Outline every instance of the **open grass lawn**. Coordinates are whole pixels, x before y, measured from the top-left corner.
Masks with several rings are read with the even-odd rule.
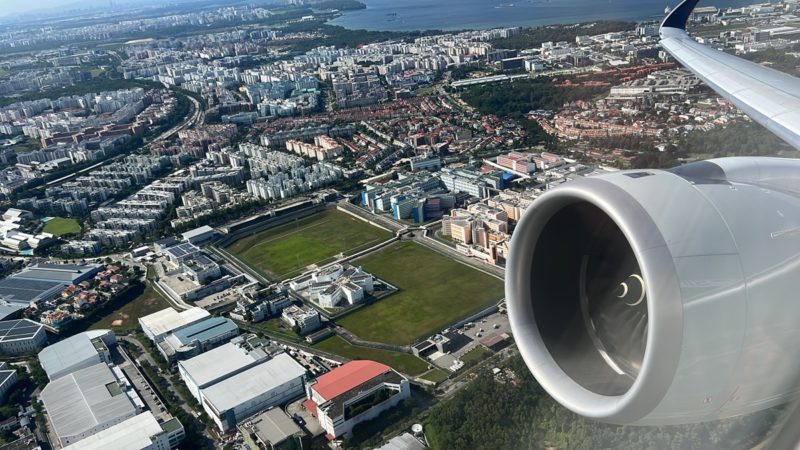
[[[371,225],[348,214],[337,210],[331,209],[297,221],[261,232],[241,239],[227,247],[228,251],[270,280],[281,280],[300,273],[310,264],[324,264],[340,253],[350,254],[368,248],[393,236],[390,232]]]
[[[435,383],[439,383],[447,379],[449,373],[442,369],[435,368],[421,376],[421,378]]]
[[[147,282],[147,286],[140,295],[113,311],[107,314],[101,319],[91,325],[89,329],[110,329],[118,333],[125,333],[133,331],[139,327],[138,318],[145,316],[166,308],[171,305]]]
[[[478,312],[495,303],[503,297],[504,289],[502,281],[451,259],[414,242],[400,242],[357,260],[365,270],[398,287],[399,291],[378,302],[360,309],[336,321],[342,326],[366,340],[402,345],[410,344],[421,338],[426,337],[465,317]]]
[[[76,234],[81,232],[81,225],[74,219],[63,218],[55,217],[45,223],[43,231],[47,233],[51,233],[57,236],[61,236],[69,234]]]
[[[460,358],[464,364],[470,366],[475,364],[493,355],[495,353],[490,350],[482,346],[478,346],[465,354]]]
[[[387,365],[399,371],[412,376],[416,376],[428,370],[428,366],[426,362],[410,354],[369,348],[357,346],[353,346],[339,336],[332,336],[312,346],[317,349],[342,356],[346,358],[352,359],[373,360]]]

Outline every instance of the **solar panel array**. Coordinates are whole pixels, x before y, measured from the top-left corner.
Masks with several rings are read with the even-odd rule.
[[[4,279],[0,280],[0,297],[4,297],[9,301],[14,301],[29,302],[44,292],[49,290],[56,286],[63,285],[63,283],[53,281],[20,279],[18,278],[9,277]]]
[[[168,248],[166,251],[173,255],[175,258],[180,259],[188,255],[190,255],[199,251],[197,247],[191,244],[184,243]]]
[[[4,321],[0,322],[0,341],[14,340],[32,338],[42,326],[41,324],[25,319],[18,320]]]

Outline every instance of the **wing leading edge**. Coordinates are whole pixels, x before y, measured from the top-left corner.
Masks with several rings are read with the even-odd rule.
[[[794,147],[800,149],[800,79],[789,75],[711,48],[698,43],[688,35],[685,28],[689,16],[699,0],[684,0],[662,22],[660,30],[662,47],[719,94],[733,103],[754,120],[762,125]]]

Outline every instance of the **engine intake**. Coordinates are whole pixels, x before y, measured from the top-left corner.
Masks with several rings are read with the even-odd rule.
[[[555,399],[578,414],[608,422],[624,424],[674,424],[716,419],[758,410],[786,401],[797,391],[800,356],[795,344],[800,337],[800,316],[795,294],[800,288],[800,161],[771,158],[729,158],[688,165],[672,171],[629,171],[571,181],[541,196],[530,206],[515,229],[507,266],[506,289],[512,328],[520,351],[535,377]]]

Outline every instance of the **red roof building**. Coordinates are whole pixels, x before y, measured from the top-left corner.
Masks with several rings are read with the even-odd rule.
[[[350,433],[356,424],[376,417],[382,412],[393,407],[410,396],[410,385],[407,379],[388,366],[374,361],[360,360],[347,363],[336,369],[317,378],[316,382],[307,386],[308,401],[304,402],[305,407],[315,415],[326,432],[330,440]]]

